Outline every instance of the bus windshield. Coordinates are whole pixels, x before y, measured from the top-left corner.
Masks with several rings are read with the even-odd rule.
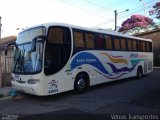
[[[36,47],[36,51],[32,52],[30,51],[31,49],[31,43],[29,43],[23,44],[18,46],[18,49],[15,50],[14,63],[13,71],[14,73],[23,74],[30,74],[40,72],[42,68],[42,59],[43,51],[42,53],[43,49],[43,42],[37,42],[36,45],[37,43]]]
[[[16,42],[17,42],[18,47],[16,50],[15,48],[14,59],[13,73],[20,74],[32,74],[39,73],[41,71],[42,67],[43,49],[43,44],[44,44],[43,40],[38,40],[36,43],[36,49],[35,51],[31,51],[32,43],[32,39],[40,35],[44,35],[44,28],[43,30],[41,26],[40,28],[36,28],[29,30],[23,32],[19,34],[18,38]]]

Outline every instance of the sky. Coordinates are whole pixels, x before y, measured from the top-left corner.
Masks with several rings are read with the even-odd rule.
[[[39,24],[51,22],[58,22],[71,24],[76,25],[93,28],[114,29],[114,22],[115,16],[114,12],[116,9],[118,14],[117,19],[117,26],[121,26],[121,23],[128,18],[133,14],[140,14],[148,16],[148,10],[152,9],[152,7],[156,2],[160,0],[0,0],[0,16],[2,17],[1,22],[2,26],[1,37],[5,37],[15,35],[15,36],[24,29]],[[124,10],[129,9],[129,12]]]

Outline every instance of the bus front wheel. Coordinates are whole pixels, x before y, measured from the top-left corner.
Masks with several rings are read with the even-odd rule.
[[[75,80],[74,87],[75,92],[77,93],[81,93],[85,92],[85,91],[88,87],[88,75],[86,74],[81,73],[79,74],[78,74]]]
[[[142,78],[143,74],[143,70],[142,67],[138,67],[137,72],[137,79],[138,79]]]

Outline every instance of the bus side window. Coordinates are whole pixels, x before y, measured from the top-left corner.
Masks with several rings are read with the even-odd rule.
[[[146,46],[144,40],[142,43],[142,51],[145,52],[146,50]]]
[[[146,51],[148,52],[152,52],[152,43],[150,42],[146,42]]]
[[[46,75],[50,75],[55,73],[62,69],[64,67],[68,60],[70,56],[71,48],[71,42],[70,37],[71,39],[70,29],[66,27],[50,27],[48,33],[48,40],[46,44],[45,53],[45,57],[44,68],[45,66],[44,72]]]
[[[96,44],[97,42],[97,48],[100,49],[104,48],[103,35],[102,34],[98,34]]]
[[[105,47],[105,48],[110,50],[113,49],[112,41],[112,37],[110,36],[104,35]]]
[[[133,49],[135,51],[137,51],[137,41],[135,40],[132,41]]]
[[[116,50],[120,50],[120,39],[118,37],[114,37],[114,49]]]
[[[151,53],[152,51],[152,42],[149,42],[150,50]]]
[[[94,34],[90,33],[85,33],[85,36],[86,48],[95,48]]]
[[[48,39],[49,43],[54,44],[63,44],[64,43],[63,38],[64,38],[63,33],[63,28],[55,27],[54,29],[50,29],[49,32],[49,34]]]
[[[121,38],[121,48],[122,50],[126,50],[126,39],[125,38]]]
[[[138,51],[143,52],[145,51],[145,43],[142,41],[138,41]]]
[[[73,32],[74,36],[73,34],[74,38],[74,45],[75,47],[79,47],[80,48],[85,47],[84,39],[83,36],[83,32],[79,32],[75,31]]]
[[[129,51],[132,51],[132,40],[131,39],[127,39],[127,46]]]
[[[150,49],[149,42],[146,42],[146,51],[149,52],[150,52]]]

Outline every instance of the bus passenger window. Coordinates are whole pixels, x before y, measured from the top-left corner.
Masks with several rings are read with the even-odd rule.
[[[126,39],[125,38],[121,38],[121,48],[122,50],[126,50]]]
[[[64,38],[63,33],[63,29],[58,27],[58,28],[55,27],[54,29],[50,29],[49,32],[49,34],[48,39],[49,43],[56,44],[63,44],[64,40],[63,42],[63,36]]]
[[[85,35],[86,47],[87,48],[95,48],[94,35],[95,34],[90,34],[86,33]]]
[[[69,59],[71,51],[71,38],[70,29],[66,27],[50,27],[48,33],[48,41],[46,43],[45,54],[44,71],[45,74],[48,75],[54,74],[61,70],[66,64]]]
[[[120,50],[120,39],[116,37],[114,37],[114,49],[116,50]]]
[[[84,43],[83,32],[76,32],[72,33],[74,34],[74,46],[77,47],[84,47],[86,45]]]
[[[148,52],[152,52],[152,43],[148,42],[146,42],[146,51]]]
[[[142,42],[140,41],[139,40],[137,45],[138,47],[138,51],[142,51]]]
[[[146,42],[146,51],[149,52],[150,51],[149,48],[150,50],[149,46],[149,42]]]
[[[97,44],[97,48],[101,48],[99,49],[103,48],[103,44],[104,46],[103,41],[103,35],[101,34],[98,35]]]
[[[142,51],[145,52],[146,50],[145,42],[143,40],[142,45]]]
[[[149,42],[149,52],[152,52],[152,42]]]
[[[105,35],[104,38],[105,44],[105,48],[108,49],[113,49],[112,44],[112,37],[110,36]]]
[[[130,51],[132,50],[132,40],[128,39],[127,42],[129,52]]]
[[[137,51],[137,41],[135,40],[132,41],[133,45],[133,50],[136,51]]]
[[[141,41],[138,41],[138,51],[142,51],[141,52],[145,51],[145,42]]]

